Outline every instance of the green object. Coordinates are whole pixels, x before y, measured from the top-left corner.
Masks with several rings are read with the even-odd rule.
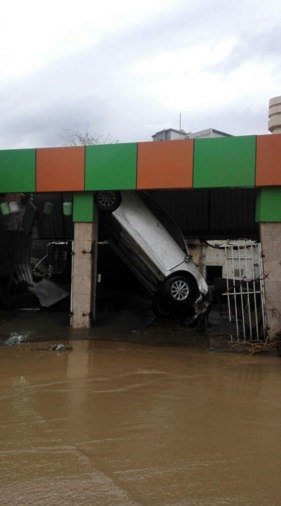
[[[63,212],[64,216],[71,216],[72,214],[72,202],[63,202]]]
[[[46,215],[52,215],[54,208],[54,204],[51,202],[46,201],[43,208],[43,214]]]
[[[35,192],[35,150],[31,149],[21,150],[0,150],[0,193],[29,192]]]
[[[93,196],[92,192],[88,193],[75,193],[73,196],[73,222],[91,222],[95,221],[94,212],[94,203]]]
[[[0,204],[1,214],[5,216],[6,215],[10,214],[10,210],[9,205],[7,202],[3,202]]]
[[[242,137],[231,137],[204,139],[195,140],[193,187],[196,188],[229,187],[250,187],[255,185],[256,136],[244,136]]]
[[[137,144],[132,143],[128,144],[118,144],[104,145],[86,146],[85,190],[117,190],[136,189],[137,157]]]
[[[256,207],[256,222],[281,222],[281,188],[265,188],[260,190],[258,195]]]

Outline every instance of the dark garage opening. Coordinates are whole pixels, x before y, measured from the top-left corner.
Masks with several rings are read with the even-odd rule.
[[[32,195],[19,195],[22,211],[22,220],[20,224],[15,216],[1,216],[0,223],[1,240],[0,255],[0,302],[2,309],[26,308],[39,305],[35,295],[26,290],[30,273],[34,276],[43,268],[48,271],[50,280],[57,284],[68,292],[68,296],[49,307],[40,310],[64,313],[65,323],[69,324],[70,308],[71,264],[71,243],[73,239],[73,225],[71,216],[64,216],[62,211],[64,202],[73,198],[71,194],[36,194]],[[201,189],[197,190],[159,190],[150,192],[155,199],[180,227],[186,239],[197,238],[206,240],[232,238],[243,238],[258,239],[258,226],[255,222],[255,205],[257,193],[255,189]],[[121,310],[129,305],[141,310],[151,307],[151,297],[124,263],[107,244],[101,217],[99,225],[99,236],[98,267],[99,281],[97,285],[97,315],[108,312]],[[211,284],[221,276],[221,267],[207,268],[207,281]],[[15,273],[11,267],[11,258],[16,259],[23,255],[21,268]],[[46,203],[52,204],[52,212],[49,214],[44,211]]]
[[[13,202],[17,212],[11,212],[0,216],[0,302],[2,310],[22,310],[31,314],[32,311],[48,311],[64,313],[64,322],[69,324],[70,306],[71,264],[71,243],[73,236],[73,229],[72,216],[63,214],[63,202],[71,202],[72,194],[10,194],[1,198],[2,202]]]

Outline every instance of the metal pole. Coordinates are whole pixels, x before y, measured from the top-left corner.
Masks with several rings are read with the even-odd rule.
[[[256,244],[254,249],[252,243],[251,246],[252,260],[253,270],[253,274],[252,279],[253,277],[253,283],[254,303],[255,316],[256,330],[256,337],[258,341],[259,339],[259,326],[258,321],[257,302],[257,294],[258,292],[256,287],[255,272],[254,266],[255,266],[256,246]]]
[[[261,296],[262,314],[263,334],[264,339],[266,336],[266,330],[267,324],[265,312],[265,299],[264,278],[263,266],[262,257],[262,252],[261,243],[259,243],[258,246],[259,265],[260,277],[260,286]]]
[[[242,323],[243,331],[243,335],[245,341],[246,332],[245,327],[245,322],[244,305],[243,290],[242,271],[241,262],[240,247],[238,244],[238,262],[239,270],[240,284],[240,288],[241,306]]]
[[[235,280],[235,268],[234,257],[233,250],[234,252],[233,246],[231,246],[232,264],[233,283],[233,293],[234,303],[235,313],[236,329],[237,339],[239,342],[239,327],[238,320],[237,301],[236,285]]]
[[[225,245],[225,257],[226,263],[225,261],[226,271],[226,276],[227,292],[228,308],[229,320],[230,336],[231,342],[233,339],[232,332],[232,328],[231,305],[230,297],[229,288],[230,290],[229,283],[229,277],[228,262],[228,258],[227,245]]]
[[[251,342],[252,340],[252,330],[251,311],[251,306],[249,294],[249,282],[247,277],[246,281],[247,297],[248,313],[248,317],[250,334]],[[247,249],[246,244],[244,248],[245,252],[245,270],[247,273],[248,269],[248,262],[247,253]]]

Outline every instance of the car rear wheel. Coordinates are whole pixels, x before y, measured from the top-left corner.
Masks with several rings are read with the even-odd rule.
[[[121,203],[121,196],[120,192],[110,191],[98,191],[95,195],[95,201],[97,208],[101,211],[108,212],[112,212],[118,208]]]
[[[154,296],[152,304],[152,309],[156,316],[162,318],[168,318],[172,315],[172,310],[171,306],[167,300],[163,295],[157,293]]]
[[[166,282],[164,286],[164,292],[168,300],[175,305],[180,306],[190,303],[194,302],[196,295],[197,290],[196,281],[190,276],[186,276],[183,274],[178,274],[170,277]]]

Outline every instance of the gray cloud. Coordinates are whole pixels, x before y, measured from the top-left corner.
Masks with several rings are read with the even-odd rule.
[[[280,53],[281,41],[281,25],[271,27],[267,32],[262,32],[255,34],[252,36],[246,36],[238,42],[230,53],[223,61],[216,65],[210,66],[213,71],[220,72],[230,72],[236,69],[245,63],[255,61],[262,61],[265,65],[273,62],[280,71],[281,69]]]
[[[123,141],[148,140],[156,130],[169,126],[177,127],[179,111],[170,106],[170,98],[177,90],[167,88],[164,78],[159,77],[159,87],[166,91],[167,101],[148,92],[156,79],[153,75],[137,75],[133,70],[135,64],[168,51],[176,52],[184,48],[203,43],[213,46],[225,37],[233,36],[237,42],[234,48],[226,58],[216,65],[205,62],[206,77],[210,73],[224,77],[232,73],[244,63],[256,59],[264,64],[265,72],[267,63],[272,61],[278,68],[281,33],[279,25],[270,30],[262,30],[260,26],[256,32],[247,33],[247,23],[252,14],[251,9],[245,12],[239,28],[234,23],[241,16],[241,9],[235,4],[231,7],[223,0],[216,0],[212,3],[201,0],[197,2],[179,1],[143,24],[130,26],[118,34],[105,34],[101,42],[79,53],[62,58],[20,78],[0,82],[0,142],[2,146],[37,146],[56,145],[60,143],[60,135],[65,128],[72,128],[76,125],[82,129],[88,124],[92,131],[100,135],[110,133],[113,138]],[[218,103],[207,109],[200,107],[200,97],[193,97],[199,109],[191,112],[187,100],[183,100],[181,111],[184,119],[183,125],[187,130],[194,131],[212,126],[236,134],[266,130],[267,99],[278,91],[274,82],[272,88],[268,90],[268,95],[260,96],[260,102],[254,106],[246,102],[240,103],[238,97],[235,103],[222,106]],[[186,96],[190,101],[187,75],[186,80]],[[247,2],[251,7],[255,4],[254,0]],[[208,92],[208,81],[204,89]]]

